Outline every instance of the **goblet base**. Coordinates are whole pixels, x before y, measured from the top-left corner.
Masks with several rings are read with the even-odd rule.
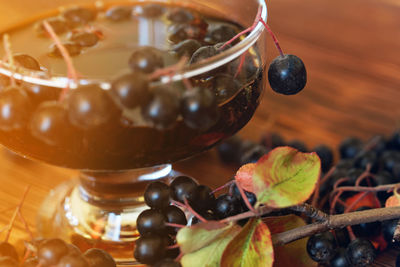
[[[159,180],[168,180],[178,174],[172,171],[169,164],[155,167],[118,173],[91,173],[81,173],[79,179],[72,179],[60,185],[50,192],[40,207],[37,225],[39,236],[46,238],[60,238],[75,245],[83,251],[94,247],[103,249],[110,253],[119,265],[130,266],[142,265],[134,260],[133,253],[136,239],[140,236],[136,226],[136,219],[142,211],[149,208],[144,202],[143,194],[145,188],[150,181]]]

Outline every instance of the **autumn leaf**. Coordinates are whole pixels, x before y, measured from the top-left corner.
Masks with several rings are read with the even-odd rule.
[[[253,175],[256,164],[254,163],[248,163],[250,164],[243,165],[237,172],[235,176],[236,182],[238,183],[240,187],[249,192],[253,192]]]
[[[302,203],[310,197],[316,186],[320,173],[320,160],[316,153],[303,153],[291,147],[278,147],[261,158],[256,164],[253,176],[253,193],[256,194],[258,202],[273,208],[284,208]]]
[[[205,223],[200,223],[190,227],[185,227],[179,230],[176,238],[181,250],[184,255],[181,259],[181,263],[183,267],[219,267],[222,254],[225,248],[232,239],[239,233],[241,228],[237,225],[233,223],[228,224],[224,224],[214,221],[210,221]]]
[[[306,251],[306,246],[308,238],[305,238],[292,242],[283,246],[274,246],[274,255],[275,259],[273,267],[281,267],[285,266],[296,267],[316,267],[317,263],[311,260]],[[306,225],[306,223],[300,217],[293,215],[286,216],[272,217],[267,217],[262,220],[266,223],[270,230],[272,234],[282,233],[282,232]]]
[[[240,233],[233,238],[227,246],[222,256],[221,263],[221,267],[246,267],[250,266],[257,267],[272,267],[274,256],[270,232],[267,226],[259,218],[252,218],[242,229]]]

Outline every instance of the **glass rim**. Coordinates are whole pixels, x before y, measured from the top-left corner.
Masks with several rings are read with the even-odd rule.
[[[194,64],[183,67],[182,70],[171,76],[161,76],[159,80],[162,83],[166,83],[179,81],[203,74],[222,66],[234,60],[251,48],[261,35],[265,29],[263,24],[259,21],[254,29],[242,40],[228,49],[212,57]],[[103,89],[107,90],[111,88],[111,81],[106,81],[102,79],[78,78],[77,83],[65,76],[57,76],[47,77],[43,71],[31,71],[23,69],[18,72],[9,68],[5,68],[9,65],[1,60],[0,61],[0,74],[10,77],[14,77],[16,80],[39,85],[51,87],[62,88],[71,87],[69,88],[74,89],[81,85],[86,85],[95,83],[100,85]],[[266,23],[268,16],[267,6],[265,0],[256,0],[259,4],[258,7],[261,8],[261,17]]]

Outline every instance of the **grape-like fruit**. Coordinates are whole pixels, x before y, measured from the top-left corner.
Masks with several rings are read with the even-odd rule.
[[[377,186],[382,185],[392,184],[397,183],[397,181],[393,175],[386,171],[379,171],[375,176],[375,181]],[[377,195],[378,199],[384,202],[385,202],[387,198],[388,198],[393,194],[385,191],[379,191],[381,192],[377,192]]]
[[[304,142],[303,142],[299,140],[293,140],[291,141],[287,144],[287,145],[298,150],[299,151],[304,153],[308,151],[308,149]]]
[[[160,130],[167,129],[171,127],[175,124],[179,114],[179,100],[176,93],[172,91],[172,89],[168,87],[160,87],[153,91],[152,99],[146,105],[142,107],[142,115],[144,119],[152,123],[154,127]]]
[[[365,223],[354,225],[352,227],[354,234],[358,237],[366,237],[364,238],[373,237],[379,235],[380,231],[381,223],[378,221],[375,222]],[[356,210],[357,211],[361,211],[368,210],[372,209],[369,207],[361,207]]]
[[[182,267],[180,263],[176,261],[175,261],[172,259],[165,259],[161,261],[160,261],[153,265],[153,267]]]
[[[60,17],[52,17],[54,18],[49,18],[45,20],[52,28],[53,30],[56,34],[60,34],[64,33],[69,30],[69,26],[66,20]],[[39,36],[49,36],[43,24],[43,21],[42,21],[35,25],[36,32],[37,32]]]
[[[210,209],[214,209],[215,204],[216,200],[214,194],[212,194],[212,190],[207,186],[203,185],[198,185],[191,193],[188,200],[190,205],[198,212],[202,212]]]
[[[25,85],[24,83],[24,89],[27,93],[31,103],[35,107],[42,103],[42,102],[49,101],[57,100],[59,98],[60,90],[55,88],[37,84],[30,84],[26,83]]]
[[[208,210],[204,212],[203,212],[200,214],[204,219],[208,221],[215,220],[217,219],[215,214],[212,210]],[[201,222],[197,217],[192,217],[191,222],[190,220],[190,225],[194,225]]]
[[[332,167],[333,159],[333,153],[332,149],[325,145],[319,145],[313,149],[314,153],[315,151],[319,157],[321,161],[321,168],[323,172],[327,172]]]
[[[361,140],[357,138],[353,137],[350,137],[344,140],[343,140],[339,146],[339,150],[341,158],[343,159],[347,159],[356,157],[361,150],[362,150],[362,146],[363,144]]]
[[[326,233],[321,233],[311,236],[307,242],[307,251],[312,260],[313,260],[319,263],[324,263],[330,261],[335,256],[336,246],[334,236],[329,232],[324,232]]]
[[[70,254],[61,258],[58,264],[57,263],[57,267],[90,267],[90,266],[86,260],[82,255],[74,254]]]
[[[213,46],[204,46],[200,48],[192,55],[192,56],[190,60],[190,64],[194,64],[200,62],[216,55],[219,53],[217,49]]]
[[[212,43],[217,43],[226,42],[230,40],[238,34],[237,30],[233,27],[229,25],[221,24],[211,29],[211,30],[208,35],[209,35],[210,41]]]
[[[134,10],[135,15],[145,17],[153,18],[161,16],[165,11],[165,9],[162,5],[150,3],[151,4],[145,4],[140,6],[136,6],[135,11]]]
[[[268,133],[264,135],[263,135],[261,140],[261,144],[270,149],[273,149],[280,146],[284,146],[286,143],[284,139],[280,134],[276,133]]]
[[[226,140],[217,147],[217,151],[220,158],[224,163],[238,163],[238,156],[239,158],[238,152],[242,144],[242,140],[237,136],[234,136]]]
[[[222,103],[230,99],[231,98],[240,90],[241,86],[237,80],[233,77],[231,75],[223,74],[219,74],[215,75],[211,82],[212,90],[216,93],[217,103]]]
[[[378,171],[378,166],[379,168],[378,162],[378,158],[375,152],[373,151],[368,151],[364,153],[363,153],[355,158],[355,164],[354,162],[355,167],[362,169],[366,169],[368,165],[371,167],[370,172],[375,173]]]
[[[330,267],[351,267],[346,255],[346,249],[342,248],[338,248],[334,257],[329,263],[330,265]]]
[[[165,215],[166,219],[167,222],[170,223],[182,225],[187,225],[187,221],[185,213],[179,208],[175,206],[169,206],[165,208],[164,207],[163,214]],[[167,227],[169,234],[176,234],[179,229],[180,228],[170,227],[169,226]]]
[[[280,94],[289,95],[293,95],[298,93],[303,90],[306,84],[307,80],[307,74],[305,66],[301,59],[294,55],[285,55],[283,56],[279,56],[273,60],[269,68],[268,73],[268,79],[272,89],[276,92]]]
[[[393,174],[394,174],[394,167],[398,164],[400,164],[400,151],[391,150],[387,150],[382,154],[381,158],[380,158],[383,169]]]
[[[387,143],[387,148],[390,149],[396,150],[400,150],[400,131],[398,130],[394,132],[390,138]]]
[[[176,8],[170,8],[166,16],[168,20],[174,23],[186,23],[191,21],[194,19],[194,15],[188,10],[183,8],[176,7]]]
[[[150,265],[155,263],[159,261],[164,258],[166,251],[166,246],[167,246],[165,237],[153,234],[149,234],[145,236],[141,236],[137,241],[136,239],[134,254],[135,259],[144,264],[148,264]]]
[[[70,56],[72,57],[81,54],[82,48],[81,46],[75,43],[70,42],[62,44],[67,51],[69,55]],[[61,52],[56,44],[53,44],[50,49],[50,51],[49,55],[54,57],[58,57],[60,58],[62,57],[62,53]]]
[[[24,54],[17,54],[13,56],[16,65],[30,70],[39,71],[41,70],[39,62],[31,56]]]
[[[266,155],[269,151],[268,149],[261,145],[252,142],[248,142],[248,144],[244,144],[247,142],[244,142],[242,148],[241,147],[240,152],[239,161],[240,165],[244,165],[250,163],[254,163],[258,161],[262,156]]]
[[[156,210],[152,209],[148,209],[140,213],[138,217],[136,222],[137,228],[140,234],[143,235],[149,233],[158,233],[160,234],[165,233],[166,227],[165,222],[166,224],[167,219],[161,211]]]
[[[68,121],[67,112],[64,105],[62,103],[56,101],[52,101],[48,102],[44,102],[37,108],[32,117],[30,123],[31,134],[48,145],[58,145],[66,142],[70,138],[71,130],[72,125],[68,125]]]
[[[204,131],[212,127],[218,121],[219,117],[219,112],[218,107],[215,96],[212,91],[200,87],[196,87],[189,90],[185,92],[182,99],[181,106],[181,111],[185,124],[190,128],[199,130]]]
[[[95,33],[91,32],[75,32],[70,36],[69,40],[74,43],[77,44],[82,47],[91,47],[95,45],[99,42],[99,38]]]
[[[71,25],[76,26],[84,25],[96,19],[97,15],[97,12],[93,9],[84,8],[80,7],[75,7],[65,10],[62,14],[62,15]]]
[[[169,206],[170,190],[169,186],[164,183],[157,181],[150,183],[147,187],[144,194],[144,198],[147,205],[152,208],[157,209],[163,209]]]
[[[140,47],[133,52],[129,59],[129,65],[133,71],[140,71],[144,73],[151,73],[155,71],[156,69],[163,68],[164,66],[164,61],[162,56],[161,51],[160,51],[153,47]]]
[[[398,247],[400,244],[400,242],[394,240],[394,235],[398,222],[397,218],[393,220],[390,220],[382,222],[382,230],[383,236],[385,240],[388,244],[390,246]]]
[[[172,47],[172,51],[173,51],[180,57],[186,56],[190,58],[201,46],[201,44],[199,41],[191,39],[187,39],[177,44]]]
[[[112,21],[117,22],[129,19],[131,16],[132,12],[132,8],[131,8],[127,6],[116,6],[112,7],[106,11],[106,18]]]
[[[87,250],[83,255],[87,262],[88,262],[90,267],[95,267],[99,266],[104,267],[116,267],[116,263],[112,256],[105,251],[100,249],[94,248],[90,248],[92,249]]]
[[[239,201],[240,201],[241,206],[243,211],[245,211],[249,210],[243,199],[237,186],[236,183],[234,183],[230,186],[229,193]],[[256,204],[257,200],[256,196],[255,194],[244,190],[244,192],[251,206],[253,206]]]
[[[149,89],[149,82],[146,75],[139,72],[135,72],[133,73],[125,74],[118,78],[112,83],[111,92],[124,107],[131,109],[139,106],[143,106],[147,104],[151,99],[151,95]]]
[[[19,267],[19,262],[14,259],[10,257],[0,257],[0,266],[3,267]]]
[[[203,40],[206,33],[206,29],[201,26],[203,25],[198,25],[186,23],[187,24],[175,24],[171,26],[169,30],[171,33],[168,38],[168,40],[175,44],[179,43],[185,40],[192,39],[199,40],[197,41],[201,41]]]
[[[172,198],[175,200],[183,203],[185,198],[187,200],[192,193],[197,188],[197,184],[192,178],[185,176],[179,176],[174,179],[170,185],[171,193]]]
[[[354,240],[348,245],[346,253],[347,253],[347,257],[352,266],[357,266],[362,267],[371,265],[375,259],[376,255],[376,253],[375,249],[372,244],[369,240],[358,238]]]
[[[18,254],[14,246],[7,242],[1,242],[0,245],[0,257],[9,257],[15,259],[17,262],[18,260]]]
[[[12,86],[7,88],[0,92],[0,129],[6,131],[18,130],[24,127],[30,113],[31,105],[30,101],[26,92],[21,87],[17,86]]]
[[[215,211],[215,215],[218,219],[222,219],[239,214],[241,211],[240,203],[238,201],[235,197],[225,194],[220,196],[216,199]]]
[[[60,259],[68,253],[68,247],[66,243],[62,240],[60,239],[47,239],[40,243],[38,250],[37,255],[40,261],[44,263],[46,265],[54,265],[58,263]]]
[[[67,100],[68,116],[71,123],[78,128],[87,129],[99,126],[108,122],[116,112],[116,108],[108,93],[95,84],[82,86],[74,90],[72,90]]]

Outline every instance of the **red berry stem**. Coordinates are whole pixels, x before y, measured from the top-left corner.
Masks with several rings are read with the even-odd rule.
[[[167,249],[174,249],[179,247],[179,244],[175,244],[173,245],[167,246]]]
[[[59,50],[67,66],[67,74],[69,79],[73,79],[73,80],[77,85],[78,83],[78,75],[73,63],[72,59],[67,50],[55,32],[52,27],[47,21],[43,21],[43,25],[53,41],[55,42],[55,44]],[[64,99],[68,92],[70,88],[69,84],[66,88],[64,88],[60,95],[60,102]]]
[[[171,227],[179,228],[183,228],[187,226],[186,225],[182,225],[173,223],[170,223],[166,222],[165,225]]]
[[[247,51],[240,56],[240,60],[236,73],[235,72],[234,78],[238,78],[237,77],[240,73],[244,65],[248,51]]]
[[[18,214],[19,218],[23,224],[25,229],[25,230],[29,236],[31,240],[31,242],[34,238],[32,231],[31,231],[29,226],[27,222],[23,216],[20,210],[19,209]]]
[[[335,167],[332,167],[322,178],[318,180],[315,191],[314,190],[313,198],[311,204],[313,206],[317,206],[317,205],[319,198],[319,194],[320,186],[322,186],[325,182],[329,180],[333,173],[336,169]]]
[[[352,241],[356,239],[356,235],[355,235],[351,226],[348,226],[346,227],[349,234],[350,240]]]
[[[172,203],[172,204],[181,208],[186,208],[186,206],[182,203],[178,201],[172,200],[169,201]]]
[[[8,241],[11,234],[12,230],[14,226],[15,220],[22,207],[23,204],[30,189],[30,186],[28,186],[25,190],[25,191],[20,202],[16,208],[10,222],[8,226],[8,230],[7,234],[5,238],[5,242],[7,242]]]
[[[230,186],[234,183],[235,183],[235,180],[232,180],[223,185],[213,190],[210,194],[210,195],[215,194],[215,193],[220,191]]]
[[[9,64],[9,69],[10,69],[12,73],[10,76],[11,85],[15,87],[16,83],[14,76],[15,70],[14,59],[13,54],[11,48],[11,43],[8,34],[4,34],[3,39],[4,50],[5,50],[7,60]]]
[[[207,220],[195,211],[189,204],[186,198],[184,198],[184,201],[186,209],[201,221],[203,222],[207,222]]]
[[[187,63],[189,59],[185,56],[184,56],[180,58],[180,59],[177,63],[160,69],[155,70],[155,71],[148,76],[149,80],[154,80],[159,78],[162,76],[167,76],[171,77],[177,73],[179,71],[183,69],[183,68]]]
[[[264,26],[268,32],[271,36],[277,49],[282,57],[284,56],[284,54],[279,42],[277,38],[268,25],[265,21],[260,18],[260,21]]]
[[[356,200],[355,200],[345,209],[344,213],[349,213],[347,212],[353,211],[354,207],[361,201],[366,197],[367,197],[370,192],[363,192],[362,194],[358,196]]]
[[[342,194],[343,192],[344,191],[339,191],[333,198],[330,205],[330,212],[328,213],[333,214],[335,213],[335,209],[337,202]]]
[[[250,203],[243,189],[240,185],[240,184],[236,182],[236,181],[235,179],[236,185],[239,191],[241,196],[249,210],[254,213],[257,213],[253,206]]]

